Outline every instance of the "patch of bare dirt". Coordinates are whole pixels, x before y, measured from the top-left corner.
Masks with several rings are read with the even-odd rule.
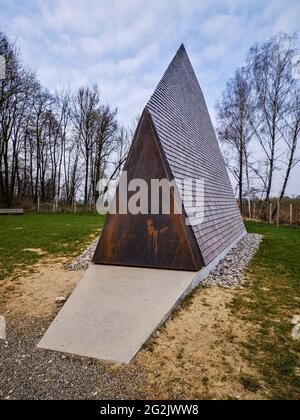
[[[249,390],[243,384],[254,387],[261,381],[241,356],[241,342],[247,339],[251,340],[251,327],[243,324],[232,316],[227,306],[237,291],[218,287],[200,288],[196,291],[191,299],[181,307],[165,325],[150,341],[142,352],[136,357],[136,362],[148,371],[148,390],[149,398],[170,399],[264,399],[268,397],[262,389]]]
[[[75,272],[70,272],[64,269],[64,265],[67,259],[52,259],[42,261],[35,265],[31,273],[18,274],[0,283],[0,309],[2,314],[8,314],[11,316],[23,314],[27,316],[38,317],[46,317],[51,316],[57,312],[58,307],[54,300],[61,295],[66,297],[71,293],[83,274],[82,270]]]
[[[23,251],[28,252],[35,253],[40,256],[42,256],[46,254],[46,252],[39,248],[35,249],[36,248],[26,248],[28,249],[23,249]]]

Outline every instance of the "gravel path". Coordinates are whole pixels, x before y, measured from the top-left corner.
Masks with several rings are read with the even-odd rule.
[[[72,356],[35,348],[51,320],[27,318],[29,319],[14,319],[14,323],[9,323],[7,327],[8,333],[7,341],[0,340],[0,399],[108,399],[142,399],[147,397],[143,393],[144,377],[143,372],[133,364],[129,366],[119,366],[86,358]]]

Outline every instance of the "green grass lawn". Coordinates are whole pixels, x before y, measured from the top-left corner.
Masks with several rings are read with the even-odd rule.
[[[81,249],[99,233],[104,221],[104,216],[100,216],[95,214],[84,214],[80,215],[68,214],[26,214],[23,216],[1,216],[0,219],[0,281],[12,274],[15,268],[27,268],[43,257],[32,251],[25,251],[25,249],[39,249],[45,252],[44,256],[65,256],[76,253]]]
[[[300,349],[299,342],[292,339],[291,334],[293,326],[290,321],[294,315],[300,315],[300,229],[283,226],[279,227],[261,223],[247,222],[247,228],[249,232],[264,234],[264,239],[260,249],[251,263],[248,270],[250,279],[244,290],[238,293],[230,306],[234,315],[254,326],[251,338],[248,342],[243,343],[244,348],[243,355],[259,372],[272,399],[298,399],[300,395]],[[253,388],[260,386],[248,378],[244,378],[246,387]]]

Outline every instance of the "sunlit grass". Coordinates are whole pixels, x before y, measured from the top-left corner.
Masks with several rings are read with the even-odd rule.
[[[84,214],[80,215],[68,214],[26,214],[23,216],[0,216],[0,281],[12,274],[15,268],[28,268],[46,256],[65,256],[77,253],[87,242],[92,240],[99,233],[104,222],[104,217],[94,214]],[[28,249],[37,251],[28,251]]]
[[[233,314],[255,326],[251,340],[243,343],[245,348],[244,356],[258,370],[264,381],[272,399],[298,399],[300,394],[299,359],[300,353],[299,342],[293,340],[291,334],[293,326],[290,322],[294,315],[300,315],[300,229],[283,226],[279,227],[261,223],[247,222],[247,231],[263,234],[264,239],[260,249],[254,258],[248,270],[250,279],[244,290],[237,294],[231,305]]]

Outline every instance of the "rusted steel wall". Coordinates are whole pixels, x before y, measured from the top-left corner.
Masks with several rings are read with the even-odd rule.
[[[171,214],[162,214],[162,208],[157,215],[151,215],[150,201],[151,187],[151,179],[170,179],[170,175],[165,161],[146,110],[142,117],[132,146],[124,170],[127,170],[128,182],[135,178],[142,178],[148,183],[149,197],[149,205],[148,214],[116,214],[108,215],[93,261],[97,263],[175,269],[197,271],[203,266],[199,250],[190,230],[185,224],[183,216],[174,213],[174,198],[171,193],[170,206]],[[128,192],[128,202],[134,193]],[[119,204],[117,199],[117,210]]]

